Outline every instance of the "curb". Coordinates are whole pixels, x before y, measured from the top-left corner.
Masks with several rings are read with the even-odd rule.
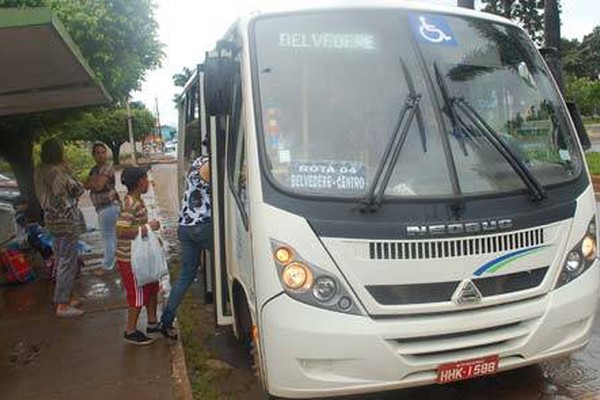
[[[184,353],[181,341],[179,338],[176,343],[171,346],[171,356],[172,378],[174,389],[175,400],[193,400],[193,394],[187,370]]]

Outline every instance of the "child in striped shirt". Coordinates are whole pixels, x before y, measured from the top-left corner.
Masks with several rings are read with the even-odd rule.
[[[131,243],[136,238],[141,227],[142,235],[146,235],[148,227],[153,230],[158,230],[161,224],[155,219],[148,221],[147,209],[140,195],[147,193],[149,184],[146,168],[134,167],[128,167],[122,172],[121,181],[128,189],[128,193],[123,200],[119,218],[117,222],[117,248],[116,253],[118,268],[127,294],[128,312],[127,324],[124,334],[124,340],[132,344],[142,345],[151,344],[154,340],[146,335],[160,332],[157,322],[157,307],[159,286],[159,282],[153,282],[140,287],[137,283],[131,267]],[[137,329],[138,320],[142,307],[146,307],[148,324],[145,334]]]

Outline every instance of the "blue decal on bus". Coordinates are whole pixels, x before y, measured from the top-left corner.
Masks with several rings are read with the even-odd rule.
[[[534,253],[536,253],[544,249],[547,245],[536,246],[536,247],[518,250],[504,255],[493,260],[485,264],[476,270],[474,273],[475,276],[480,276],[485,273],[493,273],[505,267],[513,261]]]
[[[457,41],[453,34],[449,24],[445,17],[433,15],[410,13],[409,18],[410,24],[416,39],[421,43],[436,44],[450,46],[457,46]]]

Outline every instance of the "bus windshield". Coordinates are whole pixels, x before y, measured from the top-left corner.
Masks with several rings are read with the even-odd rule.
[[[515,169],[516,163],[542,187],[572,180],[582,172],[582,159],[562,103],[549,74],[533,45],[522,30],[512,26],[470,17],[396,10],[349,10],[264,17],[256,20],[252,36],[260,113],[259,134],[264,145],[267,172],[283,190],[304,195],[359,198],[367,194],[394,135],[407,98],[418,96],[419,123],[413,118],[397,155],[387,155],[392,161],[390,178],[381,190],[385,197],[448,197],[520,191],[526,189],[523,172]],[[500,145],[491,143],[490,137],[500,141]]]

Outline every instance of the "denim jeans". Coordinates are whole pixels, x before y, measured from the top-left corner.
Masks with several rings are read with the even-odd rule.
[[[117,238],[116,235],[116,225],[120,210],[119,204],[115,203],[97,210],[99,228],[105,244],[104,255],[104,267],[108,270],[113,270],[115,263],[115,255]]]
[[[161,323],[166,327],[172,327],[173,322],[178,308],[187,290],[196,276],[198,269],[199,254],[201,249],[213,250],[213,228],[212,223],[189,226],[179,226],[178,233],[181,249],[181,271],[178,280],[173,286],[161,318]]]

